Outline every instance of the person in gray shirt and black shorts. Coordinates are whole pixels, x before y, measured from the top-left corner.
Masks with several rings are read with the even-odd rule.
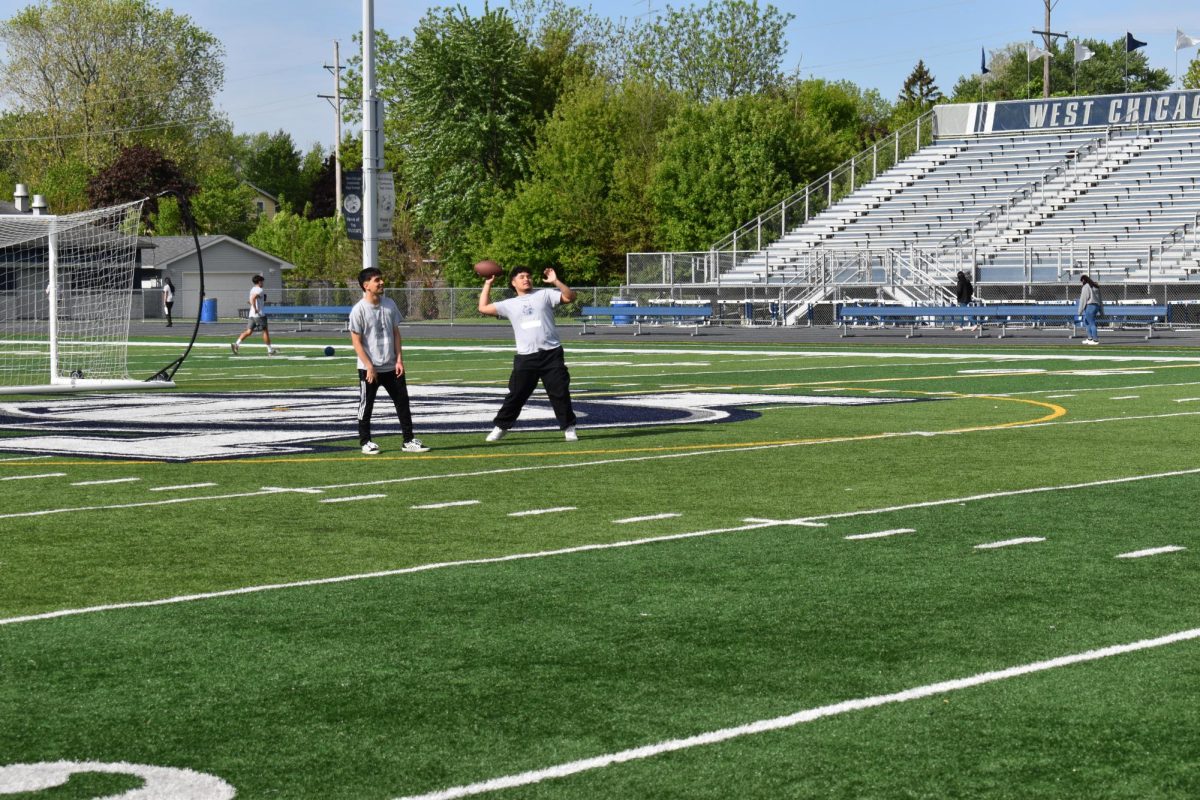
[[[371,420],[375,397],[381,385],[395,404],[404,439],[401,451],[407,453],[421,453],[430,450],[415,438],[406,383],[399,326],[400,312],[394,301],[384,295],[384,280],[379,268],[369,267],[359,272],[358,281],[363,290],[363,298],[350,310],[349,323],[352,343],[357,356],[359,383],[358,429],[361,451],[369,456],[379,453],[381,448],[371,439]]]

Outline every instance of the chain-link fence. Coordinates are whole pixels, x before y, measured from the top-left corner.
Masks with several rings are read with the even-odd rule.
[[[798,315],[780,287],[686,285],[675,284],[656,287],[575,287],[577,299],[555,308],[556,319],[563,323],[579,322],[583,306],[635,305],[640,306],[711,306],[711,326],[806,326],[835,325],[837,305],[847,304],[898,303],[891,293],[893,286],[864,284],[834,287],[826,298],[803,308]],[[470,287],[413,288],[391,287],[386,292],[397,304],[408,324],[477,324],[491,320],[477,312],[479,288]],[[1179,326],[1200,326],[1200,282],[1157,284],[1115,284],[1102,287],[1105,303],[1164,305],[1171,306],[1169,324]],[[1080,284],[1055,283],[1050,284],[976,283],[974,303],[982,305],[1009,303],[1076,303]],[[336,288],[284,289],[279,305],[330,306],[343,307],[352,305],[361,298],[361,291]],[[493,289],[492,298],[497,301],[513,295],[511,291]],[[335,319],[324,324],[335,327],[345,324]],[[133,304],[136,321],[139,304]]]

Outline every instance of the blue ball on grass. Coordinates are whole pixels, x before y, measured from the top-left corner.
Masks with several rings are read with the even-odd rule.
[[[331,346],[326,346],[324,349],[324,356],[335,356],[335,348]]]

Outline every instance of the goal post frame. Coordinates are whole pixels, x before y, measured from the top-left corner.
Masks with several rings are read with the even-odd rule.
[[[137,246],[143,200],[66,215],[0,215],[0,370],[0,394],[35,394],[92,391],[119,391],[174,388],[173,377],[194,345],[199,329],[199,316],[183,354],[145,380],[130,377],[127,357],[132,311],[138,273]],[[179,197],[180,206],[200,259],[198,236],[186,197]],[[201,306],[203,302],[203,268],[200,264]],[[43,278],[38,281],[39,263]]]

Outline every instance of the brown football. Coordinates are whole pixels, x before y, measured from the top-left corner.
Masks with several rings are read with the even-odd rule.
[[[503,269],[495,260],[482,260],[474,265],[474,271],[482,278],[497,277],[503,273]]]

